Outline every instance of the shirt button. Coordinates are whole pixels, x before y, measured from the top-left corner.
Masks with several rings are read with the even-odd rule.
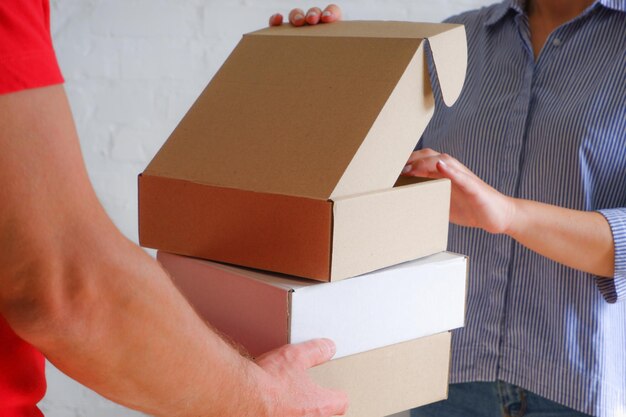
[[[562,44],[562,41],[558,38],[554,38],[552,42],[553,46],[558,47]]]

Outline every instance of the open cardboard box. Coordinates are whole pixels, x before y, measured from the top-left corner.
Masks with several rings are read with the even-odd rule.
[[[443,99],[449,106],[456,101],[463,84],[467,59],[464,27],[458,25],[393,22],[344,22],[300,28],[284,26],[246,34],[139,178],[139,233],[141,245],[166,251],[325,281],[339,280],[445,250],[447,242],[450,185],[448,180],[407,180],[395,187],[398,176],[433,114],[434,102],[426,61],[425,39],[429,45]]]
[[[468,262],[465,256],[444,252],[390,267],[340,282],[324,283],[220,264],[214,262],[159,252],[157,258],[181,291],[202,317],[209,321],[214,327],[255,356],[289,343],[296,343],[322,337],[333,339],[337,348],[335,359],[446,331],[463,326],[464,322],[467,269]]]

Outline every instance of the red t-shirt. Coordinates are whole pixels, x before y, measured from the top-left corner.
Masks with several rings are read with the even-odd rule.
[[[48,0],[0,0],[0,94],[15,92],[20,90],[45,86],[62,83],[63,80],[52,45],[50,33],[49,14],[50,10]]]
[[[62,83],[63,79],[57,63],[51,40],[49,22],[49,0],[0,0],[0,95],[27,89]],[[43,355],[16,335],[4,318],[0,316],[0,417],[41,417],[43,413],[35,406],[44,396],[46,388]]]

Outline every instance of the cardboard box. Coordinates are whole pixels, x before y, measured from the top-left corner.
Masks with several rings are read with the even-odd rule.
[[[225,265],[207,261],[159,252],[158,259],[181,291],[198,312],[218,330],[246,349],[253,357],[288,343],[297,343],[320,337],[332,338],[337,347],[336,359],[461,327],[464,322],[467,257],[445,252],[373,272],[354,278],[332,283],[323,283]]]
[[[283,27],[264,29],[244,37],[139,178],[139,233],[141,245],[170,252],[326,281],[339,280],[445,250],[447,242],[450,185],[448,180],[396,180],[434,112],[434,102],[425,57],[428,40],[443,98],[448,105],[453,104],[462,89],[467,59],[464,27],[458,25],[393,22],[342,22],[301,28]]]
[[[310,375],[320,385],[344,391],[349,395],[350,406],[346,417],[381,417],[441,400],[447,398],[450,352],[450,332],[443,333],[414,340],[363,353],[333,360],[310,370]]]

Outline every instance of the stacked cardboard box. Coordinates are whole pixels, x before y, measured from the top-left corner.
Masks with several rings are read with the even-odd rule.
[[[193,305],[216,327],[256,356],[282,344],[329,336],[338,345],[336,359],[310,371],[322,385],[348,390],[352,401],[349,415],[379,417],[446,397],[450,341],[448,330],[462,326],[467,262],[463,256],[446,253],[450,187],[449,181],[398,177],[433,113],[434,103],[426,57],[429,50],[437,76],[434,84],[448,105],[454,103],[462,87],[467,59],[464,28],[456,25],[389,22],[346,22],[303,28],[282,27],[262,30],[245,36],[139,179],[140,239],[142,245],[160,250],[158,257]]]

